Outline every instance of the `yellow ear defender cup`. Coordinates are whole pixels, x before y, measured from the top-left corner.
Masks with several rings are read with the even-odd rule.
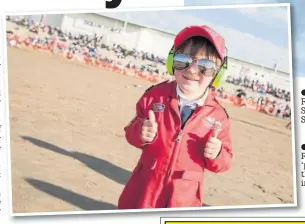
[[[173,67],[174,49],[174,47],[172,47],[168,55],[166,63],[167,72],[171,75],[173,75],[174,74]]]
[[[227,57],[225,57],[224,62],[220,68],[220,69],[216,75],[210,86],[215,87],[213,88],[218,88],[223,84],[225,79],[224,80],[225,76],[224,78],[225,71],[226,71],[228,67],[227,66]]]

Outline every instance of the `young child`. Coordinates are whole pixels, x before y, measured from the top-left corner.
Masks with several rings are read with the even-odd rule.
[[[136,116],[125,129],[127,142],[142,150],[141,157],[119,199],[118,209],[162,208],[181,207],[202,207],[203,199],[202,189],[203,187],[204,169],[215,173],[224,172],[230,168],[232,157],[230,130],[230,123],[226,112],[215,99],[209,90],[209,86],[225,60],[225,43],[223,38],[208,26],[191,26],[182,30],[175,38],[173,48],[174,52],[173,65],[175,80],[170,82],[164,82],[148,89],[136,104]]]

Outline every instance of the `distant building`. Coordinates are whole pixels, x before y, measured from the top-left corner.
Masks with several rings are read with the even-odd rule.
[[[117,16],[113,13],[111,17],[106,13],[85,13],[83,14],[74,14],[54,15],[50,14],[42,16],[43,15],[37,15],[27,16],[36,21],[41,21],[42,19],[44,23],[53,26],[57,26],[64,30],[74,33],[92,34],[96,33],[104,36],[104,40],[109,44],[123,44],[128,48],[151,53],[161,57],[166,57],[172,45],[175,34],[157,29],[152,27],[143,26],[132,21],[128,18],[124,18],[122,13]],[[289,73],[277,70],[275,65],[273,68],[268,68],[238,59],[230,57],[229,56],[228,63],[229,68],[226,74],[236,77],[244,77],[246,76],[253,80],[258,80],[265,83],[270,82],[275,86],[286,90],[290,90],[290,83],[291,79]],[[119,32],[110,32],[108,28],[112,28],[121,31]]]
[[[235,77],[239,77],[243,78],[246,76],[253,80],[257,80],[261,83],[265,83],[266,84],[267,82],[271,83],[276,87],[289,91],[291,89],[290,86],[291,78],[289,74],[282,71],[276,70],[276,68],[268,68],[248,62],[233,58],[229,58],[228,61],[228,70],[226,75],[229,75]]]

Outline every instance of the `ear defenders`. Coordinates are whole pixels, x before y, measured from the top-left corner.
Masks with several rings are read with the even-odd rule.
[[[173,65],[174,53],[174,46],[173,46],[170,51],[167,58],[166,65],[167,72],[171,75],[175,74],[174,73]]]
[[[209,86],[211,87],[218,88],[219,88],[222,83],[223,83],[224,79],[223,80],[225,72],[228,68],[228,63],[227,56],[225,56],[224,60],[217,73],[214,77]]]
[[[224,79],[222,79],[225,73],[225,69],[226,71],[228,68],[227,51],[228,51],[226,47],[226,55],[222,64],[219,69],[217,73],[214,77],[209,86],[211,87],[217,88],[222,84],[223,80]],[[167,55],[166,67],[167,71],[170,75],[174,75],[173,63],[174,55],[174,45],[169,52],[168,57]]]

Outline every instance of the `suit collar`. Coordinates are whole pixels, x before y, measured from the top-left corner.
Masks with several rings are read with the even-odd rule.
[[[210,90],[208,90],[206,94],[206,97],[203,102],[202,101],[200,105],[197,106],[210,106],[214,107],[218,104],[215,98]],[[177,92],[177,83],[175,80],[170,83],[170,97],[173,99],[179,100]]]

